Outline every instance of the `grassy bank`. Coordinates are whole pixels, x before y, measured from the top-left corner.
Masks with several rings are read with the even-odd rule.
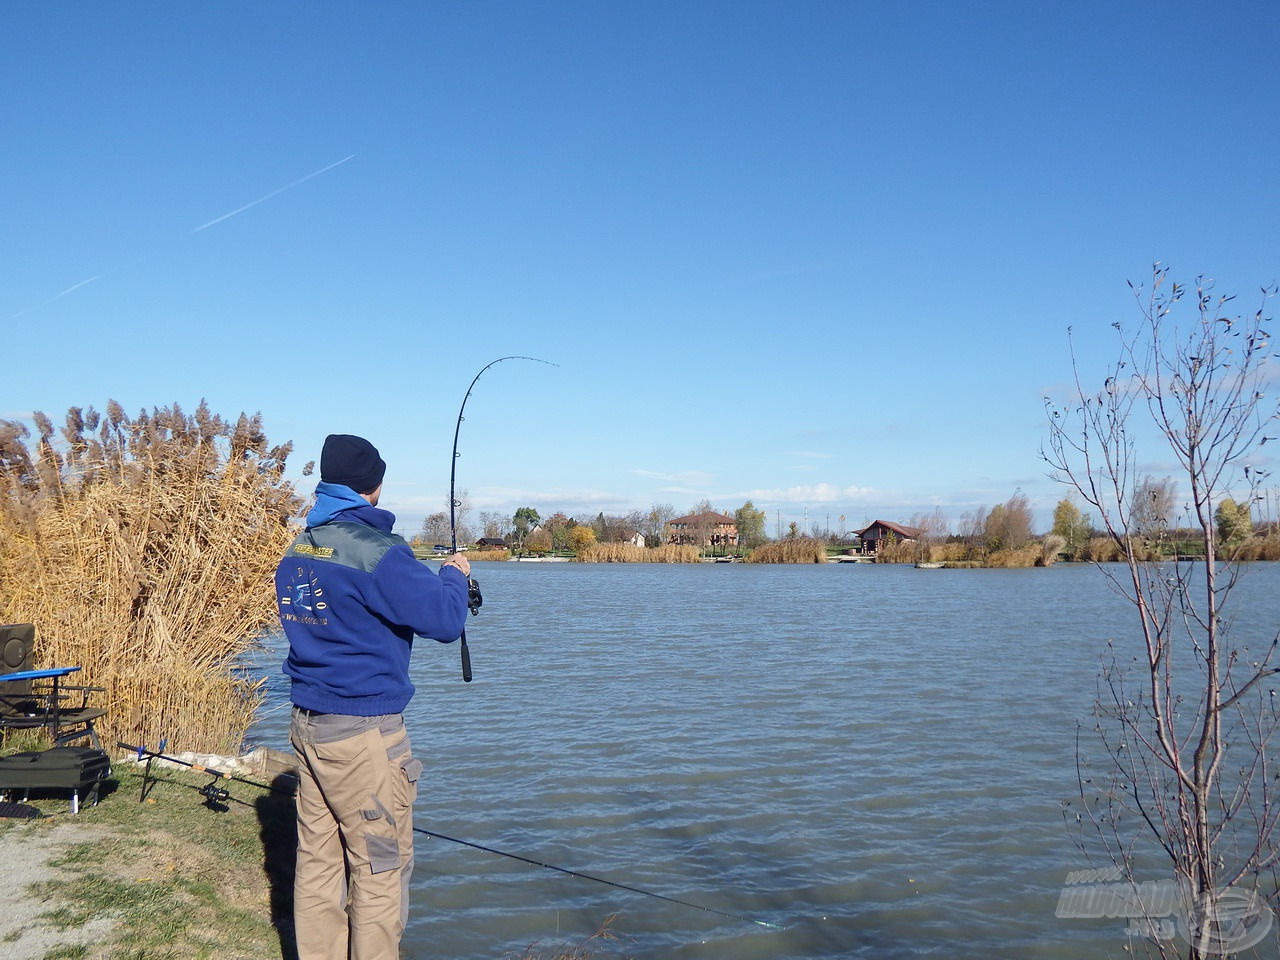
[[[49,861],[47,875],[30,891],[45,903],[44,920],[69,936],[87,925],[109,926],[107,935],[90,946],[68,946],[45,955],[47,960],[127,956],[136,960],[193,960],[206,957],[251,958],[290,956],[287,921],[277,930],[276,921],[287,920],[294,836],[292,798],[237,784],[223,814],[207,808],[198,790],[210,777],[164,770],[152,787],[147,802],[139,802],[142,780],[141,770],[128,763],[117,763],[100,802],[71,817],[65,793],[31,802],[49,816],[40,820],[0,820],[0,833],[7,841],[48,830],[55,825],[71,823],[85,836]]]
[[[79,944],[53,948],[43,960],[93,960],[125,956],[133,960],[230,960],[293,957],[291,913],[292,864],[295,841],[292,796],[220,780],[217,785],[230,788],[231,798],[217,810],[209,808],[199,790],[211,781],[208,775],[159,768],[146,802],[138,802],[144,782],[140,766],[118,761],[101,802],[71,817],[65,793],[31,801],[48,817],[37,820],[0,819],[0,841],[19,852],[56,827],[70,825],[84,838],[64,847],[48,863],[44,875],[27,893],[41,901],[43,920],[70,942],[78,931],[107,929],[88,946]],[[568,951],[546,952],[532,947],[521,960],[588,960],[596,948],[614,938],[608,920],[599,932]]]

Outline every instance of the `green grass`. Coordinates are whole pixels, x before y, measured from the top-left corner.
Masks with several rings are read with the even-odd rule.
[[[43,915],[57,930],[76,929],[99,917],[110,917],[130,926],[147,926],[149,934],[167,941],[182,934],[186,925],[181,918],[182,902],[178,894],[181,884],[163,886],[138,880],[124,880],[91,872],[69,880],[50,880],[37,885],[36,890],[42,897],[61,901],[61,905]]]
[[[43,960],[87,960],[88,956],[88,948],[83,945],[70,945],[55,948],[44,955]]]
[[[112,844],[96,842],[86,842],[68,847],[60,856],[49,861],[49,866],[62,867],[73,869],[83,869],[102,866],[113,853]]]

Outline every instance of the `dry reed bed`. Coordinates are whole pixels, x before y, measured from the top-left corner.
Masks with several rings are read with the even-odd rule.
[[[1047,566],[1056,562],[1064,544],[1061,537],[1051,534],[1039,540],[1034,540],[1016,547],[988,550],[984,545],[961,542],[931,543],[924,541],[905,541],[882,545],[876,556],[877,563],[913,564],[926,562],[944,563],[951,567],[1016,568]]]
[[[260,700],[259,685],[236,675],[242,657],[277,616],[271,577],[302,504],[282,475],[289,446],[268,447],[259,419],[241,416],[234,428],[202,406],[191,416],[173,406],[130,418],[113,402],[104,417],[72,408],[59,441],[46,417],[36,417],[40,436],[30,451],[22,425],[0,420],[0,618],[37,624],[36,665],[81,665],[78,682],[105,687],[106,716],[99,725],[103,739],[153,744],[165,737],[178,749],[228,753],[238,748]]]
[[[1015,549],[988,551],[980,546],[959,542],[936,543],[904,542],[882,546],[876,562],[884,563],[944,562],[951,566],[1013,568],[1051,565],[1064,555],[1065,542],[1061,536],[1050,534]],[[1280,531],[1259,532],[1241,541],[1218,543],[1219,556],[1226,561],[1280,561]],[[1134,557],[1141,562],[1161,562],[1170,560],[1175,552],[1183,556],[1202,552],[1202,545],[1189,536],[1134,543]],[[1077,553],[1067,559],[1098,563],[1121,562],[1125,559],[1123,548],[1109,537],[1094,537],[1082,544]]]
[[[699,561],[699,549],[693,546],[683,545],[667,545],[651,548],[640,547],[633,544],[606,543],[589,546],[580,552],[576,558],[579,562],[608,563],[618,562],[625,563],[694,563]]]
[[[982,566],[990,568],[1025,568],[1051,565],[1056,559],[1056,554],[1047,558],[1039,543],[1030,543],[1018,548],[990,551],[982,560]]]
[[[1233,562],[1270,561],[1280,560],[1280,533],[1273,531],[1254,535],[1239,541],[1219,541],[1216,549],[1220,559]],[[1182,555],[1203,555],[1203,545],[1192,536],[1180,537],[1138,543],[1135,548],[1135,558],[1141,561],[1157,561],[1168,560],[1176,552]],[[1099,536],[1088,541],[1082,549],[1080,559],[1098,562],[1119,562],[1124,560],[1123,550],[1113,539]]]
[[[511,552],[506,549],[488,549],[484,550],[472,550],[467,552],[468,562],[480,562],[503,561],[509,560],[511,556]]]
[[[767,543],[751,551],[746,560],[750,563],[789,563],[793,564],[824,563],[827,559],[827,546],[825,541],[811,538],[795,538]]]
[[[1280,533],[1273,532],[1265,535],[1256,535],[1239,544],[1237,552],[1232,552],[1232,545],[1228,545],[1225,552],[1232,559],[1244,561],[1273,561],[1280,560]]]
[[[960,559],[960,556],[947,556],[945,551],[924,541],[906,540],[881,543],[875,556],[876,563],[897,564],[911,564],[923,562]]]

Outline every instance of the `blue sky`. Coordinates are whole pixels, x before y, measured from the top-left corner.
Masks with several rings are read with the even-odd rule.
[[[738,3],[441,3],[5,4],[1,9],[0,316],[5,318],[6,371],[0,418],[118,400],[129,410],[205,400],[222,415],[261,411],[272,440],[294,440],[299,468],[331,431],[368,435],[390,463],[384,500],[407,532],[446,503],[454,419],[470,378],[494,357],[525,353],[559,364],[504,363],[487,372],[468,404],[457,474],[477,510],[612,513],[668,502],[681,512],[704,498],[728,512],[749,498],[776,522],[902,520],[938,506],[949,519],[1024,491],[1044,524],[1064,489],[1046,477],[1042,399],[1069,381],[1068,326],[1088,375],[1100,376],[1116,345],[1112,322],[1138,319],[1126,280],[1143,281],[1160,259],[1183,281],[1205,272],[1252,311],[1259,286],[1279,280],[1280,15],[1270,3]]]

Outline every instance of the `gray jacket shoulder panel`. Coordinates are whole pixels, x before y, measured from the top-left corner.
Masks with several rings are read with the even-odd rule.
[[[312,528],[296,537],[287,552],[288,557],[308,557],[371,573],[390,549],[405,542],[401,537],[360,523],[334,522]]]

